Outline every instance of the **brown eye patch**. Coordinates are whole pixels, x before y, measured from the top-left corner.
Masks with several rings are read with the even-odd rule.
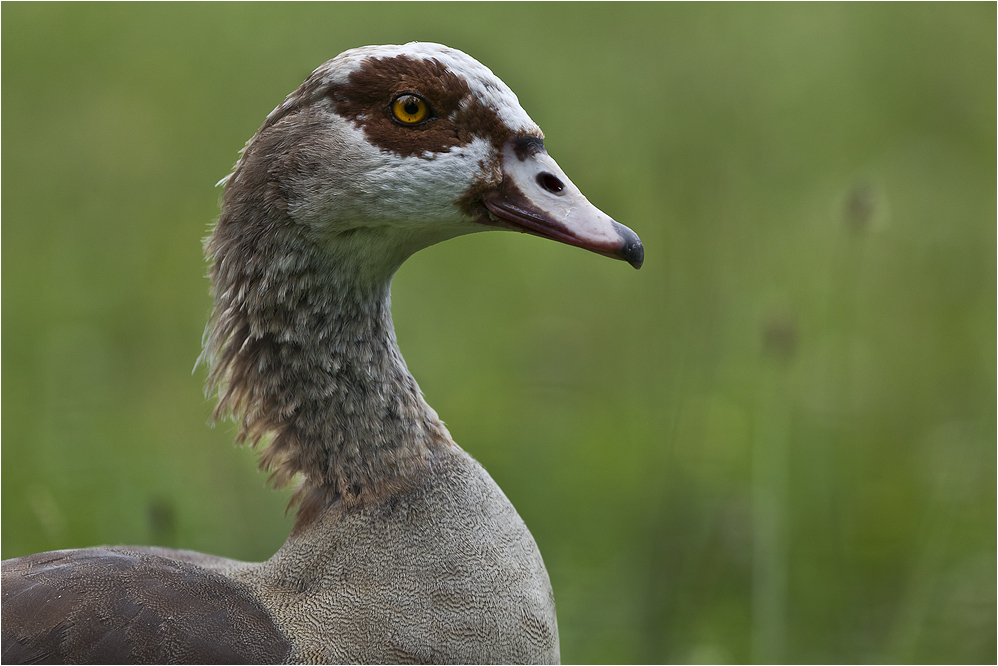
[[[495,112],[476,101],[466,81],[435,59],[414,58],[404,55],[387,58],[370,58],[356,71],[351,74],[347,84],[331,87],[328,94],[338,114],[351,120],[364,131],[366,138],[374,145],[403,157],[433,153],[444,153],[453,148],[467,145],[476,137],[487,138],[498,148],[513,134]],[[395,113],[395,102],[407,94],[416,95],[427,103],[434,118],[408,123]],[[399,111],[405,116],[406,108],[404,103]],[[469,101],[462,109],[462,100]]]

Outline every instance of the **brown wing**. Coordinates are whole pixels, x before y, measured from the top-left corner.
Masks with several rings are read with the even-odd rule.
[[[2,561],[2,624],[2,651],[0,659],[3,663],[279,663],[287,660],[292,647],[262,606],[235,582],[187,562],[124,548],[96,548],[43,553]]]

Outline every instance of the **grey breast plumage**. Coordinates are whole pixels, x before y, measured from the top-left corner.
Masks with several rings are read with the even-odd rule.
[[[230,572],[235,579],[245,582],[266,601],[278,625],[295,639],[295,659],[305,661],[384,663],[551,663],[560,659],[554,597],[541,555],[531,534],[507,498],[483,468],[466,453],[456,448],[433,455],[428,472],[413,487],[387,501],[360,510],[341,507],[327,512],[289,538],[288,543],[267,562]],[[330,534],[336,537],[334,548],[329,542]]]

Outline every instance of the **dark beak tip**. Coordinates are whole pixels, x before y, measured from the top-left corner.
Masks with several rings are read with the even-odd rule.
[[[622,256],[633,268],[638,269],[642,267],[644,259],[644,250],[643,245],[638,239],[636,242],[624,248]]]
[[[614,225],[616,230],[623,242],[618,254],[619,257],[627,262],[636,269],[640,269],[643,264],[644,258],[644,250],[643,245],[639,237],[629,228],[614,221]]]

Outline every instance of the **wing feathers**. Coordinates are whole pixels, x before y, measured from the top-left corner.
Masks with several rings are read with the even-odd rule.
[[[238,583],[188,562],[126,548],[94,548],[31,555],[2,562],[2,662],[9,663],[275,663],[287,660],[292,648],[286,637],[277,629],[266,610]]]

